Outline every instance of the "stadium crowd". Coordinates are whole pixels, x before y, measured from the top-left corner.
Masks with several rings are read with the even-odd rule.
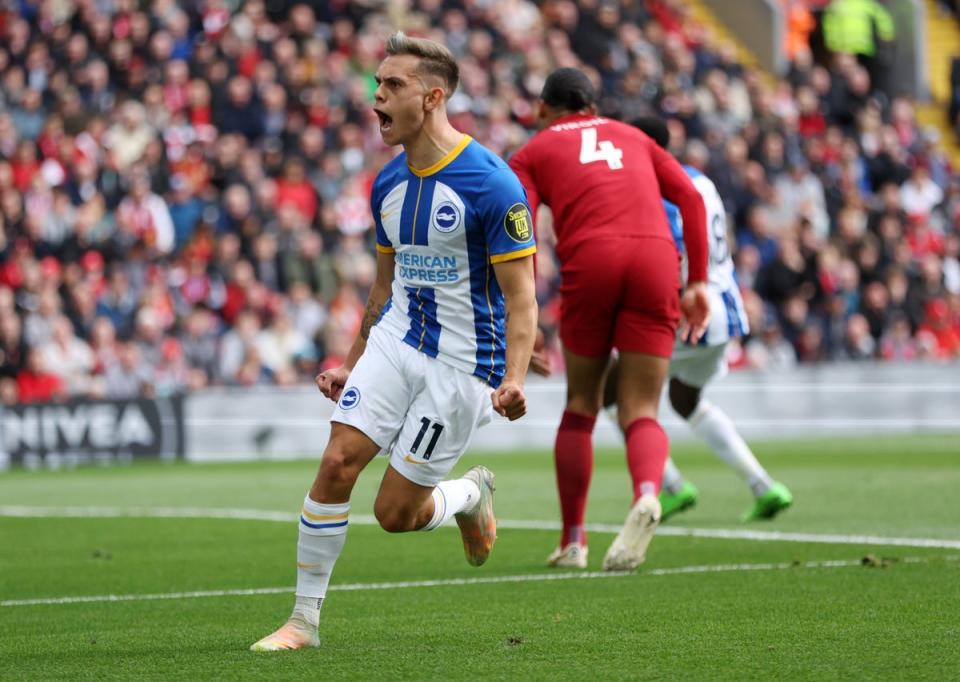
[[[872,85],[868,71],[851,56],[835,55],[827,67],[813,62],[809,50],[797,49],[788,73],[773,79],[741,64],[733,47],[714,40],[678,0],[495,0],[295,3],[229,0],[21,0],[0,5],[0,398],[5,404],[85,396],[128,397],[165,394],[210,385],[286,384],[311,380],[317,369],[338,365],[356,333],[374,271],[369,191],[376,173],[394,152],[382,146],[371,104],[383,41],[396,27],[445,42],[462,62],[462,85],[449,104],[453,124],[506,157],[532,130],[535,99],[548,73],[557,66],[586,66],[602,94],[602,113],[627,119],[654,113],[668,118],[674,152],[712,177],[727,202],[737,271],[753,330],[733,363],[769,370],[837,359],[945,359],[960,356],[960,187],[933,131],[918,129],[910,100],[888,97]],[[540,220],[539,293],[544,328],[555,332],[557,272],[550,246],[549,215]]]

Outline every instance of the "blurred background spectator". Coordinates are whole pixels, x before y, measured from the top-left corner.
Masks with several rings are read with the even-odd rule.
[[[310,381],[317,370],[341,362],[357,330],[374,270],[369,193],[375,174],[396,151],[382,147],[371,103],[383,41],[396,28],[447,43],[462,63],[462,84],[448,105],[455,125],[506,157],[532,132],[535,98],[552,68],[575,65],[586,69],[600,91],[602,113],[623,118],[655,113],[669,121],[674,153],[714,178],[726,202],[737,271],[754,333],[732,352],[732,364],[774,371],[801,363],[875,358],[895,362],[960,356],[960,187],[933,131],[918,128],[910,100],[888,97],[882,80],[896,28],[876,0],[782,0],[787,10],[789,71],[771,79],[738,62],[734,47],[717,41],[680,0],[521,0],[304,3],[249,0],[187,2],[111,0],[77,3],[30,0],[0,5],[0,400],[25,402],[88,395],[118,397],[163,394],[215,384],[248,385]],[[554,335],[558,272],[553,266],[549,213],[540,216],[539,293],[543,326]]]

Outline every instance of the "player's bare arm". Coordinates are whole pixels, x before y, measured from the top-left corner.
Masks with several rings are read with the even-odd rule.
[[[359,332],[342,366],[326,371],[316,377],[317,386],[323,395],[334,401],[338,400],[352,369],[364,351],[371,330],[379,318],[390,295],[394,276],[394,265],[395,257],[393,253],[378,252],[376,278],[369,294]]]
[[[534,373],[544,377],[550,376],[552,371],[549,353],[547,348],[545,335],[542,329],[538,329],[531,358],[529,369]]]
[[[683,316],[681,334],[681,339],[691,344],[695,344],[701,339],[709,324],[710,314],[710,308],[707,283],[702,281],[689,283],[681,295],[680,306]]]
[[[495,275],[504,296],[506,312],[506,368],[504,378],[500,386],[492,395],[494,410],[512,421],[522,417],[526,412],[526,402],[523,390],[525,375],[529,366],[537,333],[538,310],[535,293],[533,255],[494,264]]]

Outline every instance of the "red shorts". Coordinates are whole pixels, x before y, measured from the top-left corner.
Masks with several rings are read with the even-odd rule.
[[[679,302],[680,276],[678,251],[672,241],[653,237],[603,241],[581,245],[571,259],[562,265],[560,337],[565,347],[576,354],[591,357],[607,355],[614,346],[621,351],[643,353],[667,358],[671,356],[678,322],[680,317]]]

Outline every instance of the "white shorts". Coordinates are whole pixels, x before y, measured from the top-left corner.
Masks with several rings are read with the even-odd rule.
[[[688,385],[698,388],[703,388],[710,382],[726,375],[728,368],[725,357],[726,353],[727,343],[717,345],[695,346],[677,344],[674,348],[669,367],[669,377],[675,378]]]
[[[349,425],[361,431],[390,455],[390,465],[407,479],[419,485],[432,487],[444,479],[465,451],[476,430],[492,419],[491,387],[478,378],[456,369],[418,351],[383,329],[375,326],[371,331],[366,348],[350,375],[331,420]]]

